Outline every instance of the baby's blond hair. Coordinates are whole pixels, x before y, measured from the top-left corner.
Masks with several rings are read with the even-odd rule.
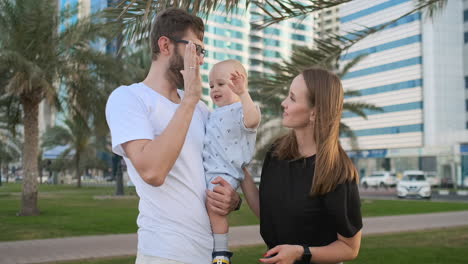
[[[231,59],[227,59],[229,60],[225,60],[217,63],[211,68],[213,69],[217,66],[224,64],[231,64],[234,66],[235,70],[239,71],[242,75],[244,75],[247,80],[248,75],[243,65],[237,60]]]

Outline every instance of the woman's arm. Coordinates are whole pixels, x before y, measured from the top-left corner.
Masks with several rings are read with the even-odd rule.
[[[255,184],[250,173],[249,172],[246,168],[243,168],[244,173],[245,177],[241,184],[241,187],[246,199],[249,206],[254,213],[259,219],[260,216],[259,193],[258,189]]]
[[[353,260],[358,256],[361,240],[361,231],[358,231],[352,238],[347,238],[337,234],[338,238],[336,241],[326,246],[320,247],[309,247],[312,255],[311,261],[315,263],[336,263]],[[263,263],[278,263],[291,264],[298,260],[301,260],[304,252],[303,247],[299,245],[280,245],[269,250],[264,256],[266,257],[276,255],[273,257],[259,259]]]
[[[338,238],[336,241],[326,246],[320,247],[311,247],[312,261],[318,263],[337,263],[345,261],[349,261],[355,259],[358,255],[360,247],[362,231],[358,231],[352,238],[347,238],[337,234]]]

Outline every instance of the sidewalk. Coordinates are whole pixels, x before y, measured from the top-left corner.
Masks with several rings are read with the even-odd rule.
[[[32,240],[8,242],[0,242],[0,264],[14,264],[37,263],[72,260],[123,256],[136,255],[136,251],[137,241],[136,234],[121,234],[117,235],[89,236],[54,239]],[[468,211],[463,211],[459,212],[438,213],[411,215],[364,218],[363,235],[411,231],[435,228],[452,227],[468,225]],[[242,226],[230,228],[230,246],[235,247],[264,244],[259,234],[259,226]]]

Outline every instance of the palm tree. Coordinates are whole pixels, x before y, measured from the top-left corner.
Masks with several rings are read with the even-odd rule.
[[[291,58],[287,60],[283,59],[282,63],[266,64],[274,73],[250,77],[249,86],[256,88],[251,92],[253,98],[263,106],[264,112],[262,123],[261,133],[271,135],[266,139],[259,141],[259,149],[256,156],[261,157],[269,146],[272,140],[283,131],[280,127],[281,102],[285,99],[288,93],[290,84],[292,81],[301,71],[314,65],[320,66],[336,73],[339,78],[343,77],[354,66],[366,56],[365,54],[359,56],[340,67],[341,43],[336,40],[317,40],[316,44],[313,48],[303,47],[295,47]],[[365,110],[378,111],[383,111],[380,107],[363,102],[345,102],[343,106],[345,112],[350,112],[366,119]],[[340,126],[340,133],[351,138],[352,147],[357,149],[357,143],[355,135],[351,129],[341,121]],[[346,90],[346,86],[344,96],[360,96],[359,91]]]
[[[2,172],[5,164],[8,168],[9,163],[18,161],[20,157],[21,151],[21,143],[17,136],[5,129],[0,126],[0,187],[2,184]],[[8,175],[5,180],[8,182]]]
[[[81,176],[86,163],[89,159],[96,159],[96,142],[91,129],[86,120],[82,116],[75,114],[71,114],[64,122],[64,126],[55,126],[47,129],[42,138],[42,146],[44,149],[48,149],[59,146],[65,146],[65,148],[58,158],[64,161],[70,160],[75,172],[75,176],[77,180],[77,187],[81,188]],[[64,162],[67,166],[69,162]]]
[[[352,1],[350,0],[307,0],[303,1],[289,0],[230,0],[224,1],[202,0],[127,0],[119,0],[114,7],[107,10],[106,18],[118,18],[124,23],[123,36],[125,40],[131,42],[141,40],[141,36],[145,36],[149,32],[152,20],[157,12],[168,7],[179,7],[188,10],[193,13],[203,16],[208,16],[213,10],[220,10],[227,13],[235,12],[236,8],[242,4],[246,8],[250,5],[254,5],[260,9],[262,14],[263,20],[254,22],[254,27],[262,28],[293,18],[301,18],[314,12],[340,5]],[[436,12],[444,7],[448,0],[413,0],[415,4],[413,10],[403,14],[395,20],[389,21],[378,28],[371,28],[355,33],[361,36],[367,36],[383,29],[397,20],[410,14],[420,11],[426,12],[428,17],[432,17]]]
[[[91,41],[100,37],[108,37],[111,30],[100,26],[89,18],[84,18],[73,24],[67,25],[72,17],[77,16],[77,7],[62,12],[58,11],[57,1],[13,0],[0,0],[0,56],[0,72],[8,72],[8,77],[4,88],[8,96],[15,98],[16,105],[10,105],[14,109],[21,109],[24,132],[23,165],[25,176],[23,181],[22,204],[19,215],[35,215],[40,214],[37,205],[38,144],[39,138],[38,124],[39,104],[45,99],[52,105],[59,106],[59,102],[66,102],[77,103],[81,95],[88,93],[83,87],[83,83],[91,83],[97,79],[110,79],[119,80],[121,72],[120,65],[115,59],[90,47]],[[98,83],[94,82],[92,86],[84,87],[96,87]]]

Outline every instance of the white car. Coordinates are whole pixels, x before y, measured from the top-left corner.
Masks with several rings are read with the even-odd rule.
[[[396,186],[397,181],[395,173],[384,171],[376,171],[371,174],[371,175],[364,177],[359,181],[361,181],[361,185],[365,188],[372,187],[392,187]]]
[[[431,186],[426,177],[426,174],[422,171],[405,171],[402,179],[398,182],[397,187],[397,195],[399,198],[403,198],[411,196],[415,197],[419,197],[427,199],[431,199]]]

